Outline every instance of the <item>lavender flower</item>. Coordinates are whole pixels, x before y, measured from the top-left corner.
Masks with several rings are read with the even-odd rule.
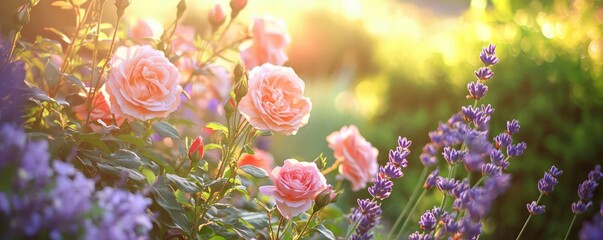
[[[603,173],[601,171],[601,166],[597,164],[593,170],[589,172],[588,177],[590,179],[597,182],[603,177]]]
[[[425,234],[419,233],[417,230],[417,232],[410,234],[408,239],[411,240],[431,240],[433,239],[433,235],[431,234]]]
[[[541,178],[538,182],[538,188],[542,195],[543,194],[547,194],[553,191],[555,186],[558,182],[557,178],[555,176],[556,175],[559,176],[562,172],[563,171],[558,172],[555,172],[554,176],[551,172],[552,171],[556,171],[556,168],[557,167],[552,166],[551,168],[552,169],[547,172],[545,172],[543,178]]]
[[[557,178],[563,173],[563,171],[559,169],[555,166],[554,165],[552,166],[551,167],[548,172],[552,175]]]
[[[408,155],[410,152],[409,150],[398,147],[394,152],[394,150],[390,150],[389,153],[389,162],[390,162],[400,167],[406,167],[407,165],[407,160],[405,159]]]
[[[437,220],[433,213],[431,211],[427,210],[420,218],[419,224],[421,228],[421,230],[426,231],[430,231],[434,230],[436,223]]]
[[[422,153],[419,158],[421,162],[424,166],[429,167],[434,165],[438,162],[437,161],[436,157],[427,153]]]
[[[471,186],[470,185],[468,179],[464,179],[463,181],[458,184],[457,185],[455,188],[450,191],[450,195],[455,198],[459,198],[463,192],[464,192],[470,189]]]
[[[386,166],[382,166],[379,168],[379,172],[381,175],[381,176],[394,179],[399,178],[403,176],[403,173],[399,167],[390,162],[388,162]]]
[[[594,191],[598,185],[598,181],[602,177],[601,169],[600,165],[596,165],[594,169],[588,173],[588,177],[585,181],[579,184],[578,193],[580,200],[576,202],[572,203],[571,207],[572,211],[576,214],[580,214],[586,211],[592,204],[591,200],[593,196]]]
[[[507,149],[507,153],[509,157],[516,157],[522,155],[527,146],[527,144],[523,142],[521,142],[519,143],[514,145],[510,145]]]
[[[445,233],[451,234],[459,231],[460,230],[460,226],[458,222],[455,221],[456,213],[454,213],[445,216],[441,218],[442,220],[440,221],[444,223],[443,228]]]
[[[388,198],[391,193],[393,185],[393,182],[392,182],[386,178],[382,178],[381,176],[377,176],[373,181],[374,185],[368,188],[368,192],[374,197],[378,199],[383,199]]]
[[[405,137],[403,137],[399,136],[398,139],[398,144],[401,148],[408,149],[412,143],[413,142],[409,140]]]
[[[520,128],[519,122],[516,120],[514,119],[510,121],[507,121],[507,133],[512,135],[518,133]]]
[[[15,61],[11,62],[9,58],[10,48],[11,48],[10,43],[5,42],[0,38],[0,99],[2,99],[2,104],[0,104],[0,124],[7,123],[14,123],[19,124],[23,122],[22,117],[23,113],[22,109],[28,98],[26,93],[30,92],[30,91],[25,82],[26,73],[25,66],[25,62],[21,61]]]
[[[460,223],[461,227],[460,232],[463,240],[464,239],[474,239],[481,234],[482,229],[482,224],[478,222],[474,222],[470,219],[468,218],[464,218]]]
[[[495,149],[490,152],[490,161],[494,164],[500,167],[504,170],[508,167],[509,163],[510,162],[506,161],[505,157],[501,150],[497,149]]]
[[[443,154],[445,160],[451,165],[457,164],[456,163],[460,160],[461,160],[464,153],[463,151],[460,151],[453,148],[449,146],[445,147],[442,153],[442,156]]]
[[[480,82],[470,82],[467,86],[468,92],[469,90],[469,95],[466,96],[468,100],[469,99],[472,98],[478,100],[479,100],[485,96],[488,90],[488,87],[482,83]]]
[[[352,223],[357,223],[357,227],[355,233],[351,236],[358,238],[364,236],[368,236],[369,231],[375,226],[379,223],[379,220],[382,213],[380,206],[377,202],[372,201],[368,199],[364,199],[362,200],[358,199],[357,202],[359,206],[356,210],[355,208],[349,218]]]
[[[586,203],[582,201],[578,201],[571,204],[571,206],[572,212],[575,214],[581,214],[587,211],[587,210],[592,204],[591,200]]]
[[[438,173],[439,175],[439,168],[437,168],[431,172],[426,179],[426,180],[423,187],[428,190],[432,188],[436,184],[438,177],[439,179]]]
[[[498,135],[494,138],[494,142],[495,142],[497,148],[506,148],[511,145],[513,140],[512,139],[511,135],[505,132]]]
[[[487,54],[489,55],[493,55],[495,54],[496,46],[494,44],[490,44],[486,47],[482,48],[482,51]]]
[[[526,205],[527,207],[528,212],[532,215],[539,215],[544,213],[545,211],[545,206],[543,205],[537,205],[536,201],[532,201],[532,202]]]
[[[480,58],[483,63],[487,66],[493,65],[499,62],[499,60],[495,55],[495,46],[491,44],[486,48],[483,48],[482,52],[480,54]]]
[[[487,163],[483,165],[482,166],[482,174],[485,176],[493,176],[498,175],[502,173],[501,168],[496,165],[492,163]]]
[[[595,190],[598,185],[598,183],[590,179],[588,179],[580,184],[578,190],[578,194],[581,200],[587,200],[592,199],[594,190]]]
[[[436,181],[436,185],[439,190],[444,193],[448,192],[455,188],[460,182],[457,180],[456,180],[453,178],[447,179],[449,178],[438,177]]]
[[[603,237],[603,214],[601,215],[596,215],[591,222],[585,222],[582,226],[582,228],[579,233],[580,240],[589,240],[602,239]]]
[[[476,108],[472,108],[474,107],[470,105],[469,106],[461,108],[461,111],[466,121],[471,122],[479,116],[480,110]]]
[[[476,77],[481,81],[487,81],[493,77],[494,75],[493,71],[489,68],[487,67],[481,67],[483,68],[479,68],[478,70],[474,72]]]

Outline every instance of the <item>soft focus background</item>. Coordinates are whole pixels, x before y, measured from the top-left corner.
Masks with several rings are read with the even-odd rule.
[[[306,82],[306,92],[313,100],[313,109],[309,124],[292,137],[275,136],[270,139],[270,149],[279,163],[286,158],[296,158],[310,161],[322,152],[333,162],[332,152],[327,146],[325,136],[345,125],[356,124],[363,135],[380,150],[379,162],[386,163],[388,150],[396,145],[397,135],[405,136],[413,141],[410,163],[403,178],[395,181],[393,196],[385,201],[383,225],[386,231],[405,205],[422,168],[418,159],[422,147],[428,140],[428,132],[472,101],[465,99],[467,83],[474,79],[473,71],[480,66],[479,51],[489,43],[496,44],[500,63],[493,67],[496,76],[488,83],[489,91],[483,102],[492,104],[495,109],[491,124],[492,137],[504,129],[507,120],[518,119],[522,127],[517,139],[528,144],[527,153],[512,162],[509,170],[513,175],[513,187],[495,203],[490,219],[485,220],[483,239],[508,239],[516,236],[528,214],[524,205],[538,197],[537,181],[552,164],[564,170],[554,193],[540,201],[548,207],[545,215],[533,217],[525,233],[525,239],[561,239],[571,220],[570,202],[577,200],[576,188],[594,166],[603,160],[603,0],[548,1],[502,0],[441,0],[377,1],[373,0],[285,1],[250,0],[239,21],[246,22],[254,16],[270,15],[285,21],[292,40],[289,50],[289,64]],[[57,38],[43,27],[69,26],[72,16],[49,6],[51,1],[43,0],[32,12],[32,21],[24,30],[24,37],[31,40],[35,34]],[[125,13],[131,17],[153,17],[167,24],[174,20],[176,0],[135,0]],[[227,7],[228,1],[210,1],[190,0],[184,23],[207,29],[206,15],[215,2]],[[11,9],[19,4],[16,0],[2,0],[0,4],[0,29],[5,29],[12,19]],[[358,197],[365,197],[369,194],[364,190],[357,193],[346,192],[338,203],[346,213]],[[419,209],[427,209],[440,202],[440,195],[435,195],[422,203]],[[590,212],[578,218],[573,235],[579,230],[582,222],[590,219],[594,212],[592,207]],[[603,199],[603,191],[600,187],[595,193],[596,204]],[[416,211],[414,220],[422,213]]]

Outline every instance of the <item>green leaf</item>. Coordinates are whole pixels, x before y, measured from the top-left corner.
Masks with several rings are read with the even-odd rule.
[[[315,229],[319,232],[325,237],[328,239],[332,240],[336,240],[336,239],[333,233],[323,225],[322,224],[317,226],[316,227]]]
[[[58,85],[61,74],[60,70],[55,66],[54,66],[50,60],[46,63],[45,70],[45,76],[44,74],[47,83],[50,88],[54,88]]]
[[[268,219],[266,214],[265,213],[245,212],[240,212],[238,215],[241,219],[245,221],[257,229],[260,229],[268,225]]]
[[[149,168],[146,167],[142,169],[142,173],[145,177],[148,183],[151,184],[156,181],[157,177],[153,171]]]
[[[151,189],[156,202],[160,206],[167,212],[171,219],[173,223],[171,227],[179,228],[181,230],[186,233],[189,233],[192,228],[192,224],[187,217],[184,210],[182,209],[175,196],[173,191],[169,187],[166,181],[163,177],[159,177],[154,185]]]
[[[254,177],[254,178],[261,179],[268,178],[269,176],[267,172],[263,169],[252,165],[245,165],[239,168],[246,173]]]
[[[75,76],[71,74],[63,74],[63,75],[67,81],[75,85],[80,87],[82,90],[86,90],[86,86],[85,85],[80,79]],[[99,93],[96,94],[100,94],[100,91]]]
[[[105,152],[110,152],[110,150],[108,146],[101,140],[101,135],[96,133],[92,133],[88,134],[78,134],[76,135],[79,140],[79,141],[88,143],[103,150]]]
[[[220,131],[226,134],[228,133],[228,128],[225,126],[219,123],[215,122],[210,122],[206,124],[205,127],[206,128],[216,131]]]
[[[145,145],[147,143],[142,139],[140,138],[130,134],[123,134],[125,135],[120,135],[116,137],[118,139],[126,143],[128,143],[136,145],[137,147],[141,147]]]
[[[163,137],[168,137],[173,139],[178,140],[180,139],[179,134],[176,128],[170,124],[165,122],[156,122],[154,123],[153,124],[153,128],[157,133]]]
[[[128,178],[129,178],[135,181],[142,181],[146,179],[144,175],[139,172],[135,170],[126,168],[119,166],[113,166],[108,164],[98,163],[97,165],[101,171],[111,175],[117,176],[121,176],[124,174],[126,174]]]
[[[142,163],[140,157],[135,153],[129,150],[121,149],[116,152],[109,155],[109,158],[113,160],[116,165],[121,166],[132,169],[137,169]]]
[[[323,155],[322,152],[313,162],[316,164],[318,169],[323,170],[326,168],[327,163],[326,159]]]
[[[222,149],[222,146],[218,144],[212,143],[207,144],[205,146],[205,150],[211,150],[218,149]]]
[[[243,148],[243,151],[248,154],[250,155],[254,155],[255,153],[255,152],[249,145],[245,145]]]
[[[195,183],[174,174],[168,174],[170,173],[166,174],[166,178],[171,182],[176,185],[177,188],[184,192],[193,193],[200,191]]]

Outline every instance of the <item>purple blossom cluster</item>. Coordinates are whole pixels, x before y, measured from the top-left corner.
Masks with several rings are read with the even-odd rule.
[[[601,171],[601,165],[596,165],[594,169],[590,171],[586,180],[579,184],[578,191],[578,195],[580,200],[571,204],[571,209],[574,214],[580,214],[586,212],[588,208],[593,204],[591,200],[593,196],[594,191],[598,185],[598,181],[603,177],[603,173]]]
[[[467,97],[468,99],[473,98],[471,99],[479,100],[483,98],[488,91],[488,87],[484,83],[491,79],[494,75],[493,71],[488,67],[495,64],[499,61],[495,53],[495,45],[491,44],[487,47],[483,48],[480,54],[480,59],[485,66],[475,71],[475,75],[477,78],[477,82],[470,82],[467,87],[469,94]]]
[[[599,214],[596,214],[591,222],[585,222],[582,227],[579,234],[580,239],[583,240],[599,239],[603,238],[603,202],[601,202],[600,205],[600,209]]]
[[[557,178],[564,172],[555,166],[551,166],[549,170],[545,172],[543,178],[539,179],[538,184],[538,188],[541,194],[541,197],[548,194],[554,190],[554,187],[558,182]],[[533,201],[525,205],[530,215],[539,215],[545,212],[545,205],[538,205],[538,201]],[[539,198],[538,200],[540,200],[540,196]]]
[[[152,227],[151,221],[145,211],[151,200],[140,195],[108,187],[99,192],[95,192],[95,182],[91,179],[87,178],[70,164],[60,161],[50,161],[47,141],[28,141],[24,131],[10,123],[0,126],[0,170],[9,181],[7,188],[0,191],[0,231],[3,238],[11,239],[16,238],[47,238],[54,239],[71,238],[98,239],[105,236],[109,239],[136,239],[147,234]]]
[[[370,231],[373,227],[379,223],[380,218],[382,211],[377,200],[382,200],[389,197],[392,191],[393,184],[392,180],[403,176],[401,168],[405,168],[409,162],[405,159],[410,153],[409,147],[413,143],[405,138],[399,137],[398,140],[398,146],[394,149],[390,150],[389,155],[389,160],[387,164],[379,168],[379,173],[373,180],[373,186],[369,187],[368,191],[373,197],[373,199],[358,199],[357,202],[359,207],[354,209],[349,217],[350,222],[357,226],[354,233],[349,238],[358,240],[363,239],[372,239],[372,235]]]

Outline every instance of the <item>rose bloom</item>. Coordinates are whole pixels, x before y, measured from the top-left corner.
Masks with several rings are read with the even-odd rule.
[[[150,18],[143,18],[141,19],[130,19],[127,26],[127,34],[130,39],[137,43],[142,44],[150,44],[154,40],[159,40],[163,32],[163,26],[159,22],[154,19]]]
[[[91,108],[89,126],[93,131],[98,131],[102,129],[99,125],[99,120],[103,122],[106,125],[110,125],[114,123],[113,116],[110,111],[109,105],[107,103],[102,93],[104,86],[102,86],[94,97]],[[84,122],[88,116],[88,112],[86,108],[86,104],[83,104],[76,106],[72,109],[75,111],[77,117]],[[115,125],[119,126],[126,120],[122,117],[115,115]]]
[[[378,150],[361,136],[356,126],[351,125],[342,127],[340,131],[332,132],[326,139],[330,148],[334,150],[334,154],[335,158],[342,161],[339,167],[339,171],[341,175],[352,183],[352,190],[357,191],[365,187],[367,182],[369,182],[376,174],[378,170],[378,165],[377,160]]]
[[[237,164],[240,167],[246,165],[252,165],[256,167],[264,169],[266,172],[270,174],[274,160],[273,155],[268,152],[258,149],[254,149],[254,154],[252,155],[244,153],[239,160]]]
[[[258,189],[262,194],[274,197],[278,210],[285,218],[290,219],[304,212],[308,211],[311,207],[317,194],[324,190],[327,186],[325,178],[315,164],[310,162],[299,162],[294,159],[286,159],[283,167],[275,167],[272,171],[270,178],[274,182],[274,186],[262,186]]]
[[[270,18],[255,18],[254,21],[252,30],[253,38],[251,44],[243,47],[240,54],[248,70],[266,63],[270,63],[276,65],[283,65],[288,59],[285,50],[286,46],[290,43],[290,37],[286,31],[285,24],[281,21]]]
[[[309,98],[303,96],[305,85],[292,69],[288,67],[277,66],[267,63],[259,67],[252,69],[249,74],[248,81],[249,88],[247,95],[243,97],[239,105],[239,110],[252,126],[258,129],[280,132],[287,135],[295,135],[299,128],[307,124],[312,106]]]
[[[180,75],[177,68],[165,57],[163,52],[154,49],[148,45],[143,46],[119,47],[111,59],[111,66],[106,84],[103,93],[110,107],[111,112],[117,115],[123,116],[129,119],[149,120],[154,118],[165,117],[170,113],[176,110],[181,100],[180,95],[182,90],[179,84],[180,79]]]

